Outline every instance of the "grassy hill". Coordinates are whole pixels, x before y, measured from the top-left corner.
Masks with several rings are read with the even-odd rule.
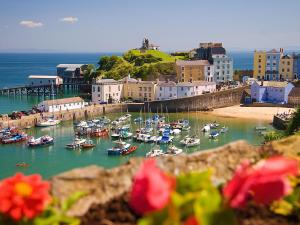
[[[175,60],[182,57],[172,56],[166,53],[156,50],[150,50],[142,51],[134,49],[135,50],[130,50],[123,54],[123,56],[106,56],[101,58],[99,62],[99,66],[96,71],[92,76],[97,77],[110,78],[118,80],[128,75],[129,73],[133,77],[145,79],[151,75],[152,80],[160,75],[168,75],[176,73],[175,68]]]

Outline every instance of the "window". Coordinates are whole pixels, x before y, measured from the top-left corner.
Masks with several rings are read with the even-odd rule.
[[[151,87],[148,87],[148,91],[150,92],[151,91]]]
[[[172,93],[170,93],[170,97],[172,97]]]
[[[144,93],[144,97],[147,97],[147,93]]]
[[[258,62],[261,63],[261,59],[259,59]]]
[[[100,98],[100,94],[98,94],[99,99]]]
[[[185,88],[181,87],[181,91],[183,91],[183,89]]]
[[[160,91],[162,91],[162,87],[160,87]]]
[[[208,70],[210,70],[210,67],[207,67]]]
[[[139,93],[139,97],[142,97],[142,93]]]
[[[151,98],[151,93],[149,93],[149,97]]]
[[[100,86],[98,86],[98,92],[100,92]]]
[[[172,87],[169,87],[169,91],[172,91]]]
[[[139,87],[139,91],[142,91],[142,87]]]
[[[111,92],[111,86],[109,86],[109,92]]]
[[[95,92],[95,86],[93,86],[93,92]]]
[[[288,67],[287,72],[290,72],[290,69]]]
[[[118,85],[118,91],[120,91],[120,85]]]
[[[288,60],[287,65],[290,65],[290,62]]]

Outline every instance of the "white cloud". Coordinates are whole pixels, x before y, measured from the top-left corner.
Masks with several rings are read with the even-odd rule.
[[[32,28],[42,27],[43,25],[43,23],[41,22],[33,21],[29,20],[26,20],[22,21],[19,23],[20,25],[25,27]]]
[[[76,17],[65,17],[60,20],[67,23],[74,23],[78,22],[78,18]]]

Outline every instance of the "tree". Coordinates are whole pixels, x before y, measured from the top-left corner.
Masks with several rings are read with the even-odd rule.
[[[299,131],[300,129],[300,108],[298,108],[294,113],[292,118],[288,126],[287,131],[286,130],[287,135],[292,135]]]

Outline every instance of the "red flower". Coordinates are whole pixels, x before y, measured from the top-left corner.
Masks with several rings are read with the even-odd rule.
[[[4,214],[18,221],[24,218],[31,219],[41,213],[44,209],[46,205],[50,200],[50,196],[48,193],[50,186],[48,182],[42,181],[39,175],[24,176],[22,173],[18,173],[13,177],[2,180],[0,184],[0,213]]]
[[[225,187],[223,191],[224,196],[228,199],[231,207],[235,208],[244,207],[248,200],[252,199],[257,203],[268,204],[285,196],[290,193],[292,189],[287,178],[288,175],[298,175],[298,161],[282,157],[274,157],[264,160],[253,166],[250,166],[249,162],[245,162],[236,170],[235,174],[232,179]]]
[[[130,205],[135,212],[139,214],[143,214],[148,213],[162,209],[168,204],[170,200],[170,196],[175,187],[175,179],[167,175],[160,170],[156,165],[155,160],[145,160],[142,165],[140,169],[134,178],[130,201]]]
[[[200,225],[200,224],[197,220],[195,216],[190,216],[184,223],[183,225]]]

